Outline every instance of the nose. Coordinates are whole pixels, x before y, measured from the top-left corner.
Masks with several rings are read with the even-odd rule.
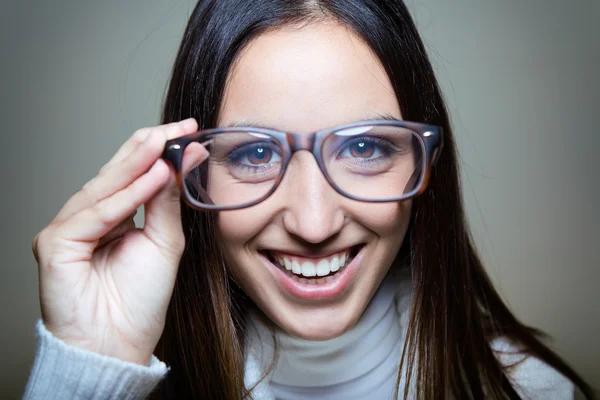
[[[344,213],[342,203],[344,198],[331,187],[322,173],[315,159],[309,151],[299,151],[294,154],[289,164],[279,190],[283,190],[286,201],[283,216],[283,222],[287,231],[307,242],[315,244],[323,242],[341,231],[344,224]]]

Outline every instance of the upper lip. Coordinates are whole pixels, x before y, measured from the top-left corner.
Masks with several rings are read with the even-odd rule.
[[[300,249],[289,250],[264,248],[258,251],[269,253],[276,253],[280,255],[286,255],[304,258],[315,259],[325,258],[330,256],[347,250],[351,250],[355,247],[361,244],[356,244],[343,247],[339,247],[336,249],[330,250],[312,251],[308,251]]]

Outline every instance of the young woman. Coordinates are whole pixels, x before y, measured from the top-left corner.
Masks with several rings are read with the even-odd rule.
[[[540,341],[541,333],[518,322],[494,290],[474,249],[466,224],[461,200],[454,142],[442,97],[423,46],[407,10],[400,1],[360,0],[200,0],[191,16],[176,59],[162,117],[164,125],[138,130],[90,182],[68,201],[52,222],[34,238],[33,250],[39,264],[42,319],[38,324],[38,352],[24,398],[143,398],[153,391],[155,398],[258,399],[350,398],[493,399],[518,398],[571,399],[576,385],[590,399],[595,394],[569,366]],[[136,230],[131,216],[145,204],[145,227]]]

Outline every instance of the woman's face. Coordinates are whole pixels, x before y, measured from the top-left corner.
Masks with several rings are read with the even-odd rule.
[[[266,315],[289,334],[311,340],[324,340],[339,336],[353,326],[358,320],[392,264],[405,235],[410,217],[411,203],[366,203],[348,199],[337,193],[327,182],[311,153],[302,150],[294,154],[278,189],[262,203],[246,209],[220,212],[218,216],[220,238],[234,278]],[[343,25],[321,22],[298,27],[274,30],[263,34],[251,42],[240,55],[229,77],[218,126],[254,124],[284,131],[306,133],[387,113],[399,119],[401,115],[394,92],[382,65],[363,41]],[[325,277],[304,277],[312,270],[335,269],[338,263],[346,265]],[[285,263],[298,273],[286,271]]]

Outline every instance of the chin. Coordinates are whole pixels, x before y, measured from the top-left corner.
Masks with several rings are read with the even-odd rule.
[[[357,322],[362,313],[349,313],[348,310],[329,310],[325,309],[317,310],[313,309],[307,310],[305,309],[286,318],[275,320],[278,325],[291,336],[312,341],[324,341],[336,338],[342,335],[353,327]]]

